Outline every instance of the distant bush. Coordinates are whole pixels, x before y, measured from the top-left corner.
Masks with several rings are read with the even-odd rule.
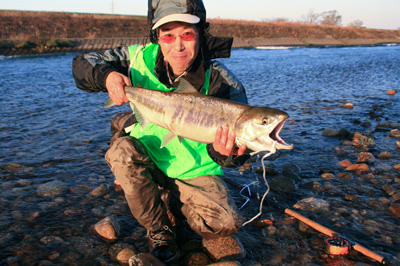
[[[348,26],[358,27],[362,27],[363,26],[363,22],[360,20],[356,20],[348,24]]]
[[[50,39],[45,41],[45,46],[49,48],[60,47],[58,48],[67,47],[74,47],[74,44],[72,42],[63,40],[52,40]]]
[[[24,49],[34,48],[38,45],[34,42],[30,41],[21,41],[15,44],[16,49],[17,48]]]
[[[12,48],[14,47],[14,43],[6,42],[0,42],[0,49],[5,49]]]
[[[25,49],[30,49],[35,48],[42,51],[45,49],[52,48],[58,48],[73,47],[75,46],[71,41],[55,39],[29,39],[31,40],[27,40],[19,41],[15,43],[3,42],[5,43],[0,43],[0,49],[11,48],[16,47],[14,48]]]

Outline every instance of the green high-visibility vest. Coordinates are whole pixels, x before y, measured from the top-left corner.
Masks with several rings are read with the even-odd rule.
[[[140,125],[136,124],[130,134],[130,136],[134,137],[141,141],[146,148],[149,155],[158,168],[171,178],[184,179],[193,178],[204,175],[223,175],[222,168],[209,157],[205,144],[183,138],[182,142],[176,137],[164,147],[160,150],[161,138],[170,132],[168,130],[154,124],[149,123],[145,129],[141,132]],[[154,70],[159,49],[159,45],[155,44],[149,44],[145,46],[134,45],[129,47],[130,61],[130,76],[133,86],[140,86],[144,88],[165,91],[173,91],[175,88],[169,88],[162,84],[154,74]],[[201,93],[207,95],[210,81],[209,74],[211,70],[206,70],[205,79]]]

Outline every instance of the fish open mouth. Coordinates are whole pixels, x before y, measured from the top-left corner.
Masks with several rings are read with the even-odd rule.
[[[286,119],[285,119],[278,124],[276,126],[271,132],[269,135],[270,138],[276,142],[275,144],[275,148],[278,149],[293,149],[293,145],[290,145],[285,142],[279,135],[286,121]]]

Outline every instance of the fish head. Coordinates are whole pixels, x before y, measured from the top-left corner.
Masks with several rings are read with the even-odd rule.
[[[255,152],[268,151],[273,153],[278,149],[293,149],[293,146],[286,143],[279,135],[280,132],[289,116],[286,112],[276,109],[265,107],[253,107],[246,111],[240,116],[235,125],[236,141],[237,145],[245,144],[247,148]]]

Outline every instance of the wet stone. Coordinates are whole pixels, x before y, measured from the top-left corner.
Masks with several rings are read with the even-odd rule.
[[[184,265],[199,266],[209,265],[210,261],[211,263],[210,259],[206,253],[202,252],[193,252],[186,255],[183,261]]]
[[[64,240],[63,239],[57,236],[46,236],[42,238],[41,237],[40,242],[46,245],[47,245],[51,244],[49,245],[60,244],[64,242]]]
[[[283,176],[278,176],[274,178],[268,183],[271,189],[278,192],[291,193],[295,190],[295,183],[293,179]]]
[[[39,266],[50,266],[54,265],[53,262],[52,262],[48,260],[43,260],[39,262],[38,265]]]
[[[321,175],[321,178],[326,179],[330,180],[328,179],[334,179],[335,177],[335,175],[331,173],[325,173]]]
[[[156,266],[165,266],[165,265],[150,253],[141,253],[134,256],[129,259],[129,265],[132,266],[143,266],[147,265]]]
[[[102,220],[96,224],[94,225],[94,229],[101,237],[107,241],[108,241],[112,242],[117,240],[120,233],[120,227],[118,221],[113,217],[107,217]]]
[[[48,196],[59,195],[63,193],[68,187],[68,184],[64,182],[55,180],[57,181],[46,182],[48,183],[43,184],[38,187],[37,192],[38,196]]]
[[[117,242],[110,247],[108,251],[108,255],[114,260],[116,260],[121,251],[125,249],[130,249],[136,252],[136,250],[134,246],[126,243],[119,243]]]
[[[340,106],[343,108],[352,109],[354,106],[352,103],[345,103]]]
[[[295,181],[296,182],[300,181],[301,179],[296,173],[290,172],[283,172],[282,175]]]
[[[212,259],[216,261],[221,260],[239,260],[244,258],[246,253],[242,245],[239,241],[235,236],[230,236],[228,237],[222,237],[214,239],[203,239],[202,244],[204,249]]]
[[[387,152],[383,152],[377,156],[379,157],[377,158],[384,159],[392,158],[392,157],[391,153]]]
[[[311,189],[318,192],[322,191],[321,184],[317,181],[309,181],[311,182],[306,182],[302,187],[306,189]]]
[[[352,164],[349,160],[343,160],[339,162],[338,165],[344,168],[346,168]]]
[[[292,163],[285,163],[282,169],[282,173],[299,173],[301,171],[299,167],[296,164]]]
[[[338,178],[349,180],[353,179],[352,178],[350,174],[348,173],[340,173],[336,176],[338,176]]]
[[[2,167],[4,170],[12,170],[22,168],[26,167],[25,166],[20,164],[9,164]]]
[[[389,136],[391,137],[400,138],[400,130],[398,129],[394,129],[390,131]]]
[[[345,139],[343,138],[347,139],[350,139],[352,134],[349,129],[345,128],[341,128],[339,131],[339,134],[340,138]]]
[[[358,137],[354,137],[353,141],[355,146],[359,147],[360,148],[365,148],[369,147],[370,148],[374,146],[375,144],[375,143],[374,139],[368,136],[362,135],[354,135]]]
[[[377,127],[388,128],[396,129],[400,129],[400,123],[398,123],[386,121],[387,122],[382,122],[377,125]]]
[[[299,201],[293,206],[294,208],[317,213],[321,213],[328,212],[329,208],[329,203],[326,201],[322,199],[311,197]]]
[[[120,263],[124,264],[128,264],[129,259],[133,256],[137,255],[138,253],[137,251],[129,248],[126,248],[124,249],[118,253],[117,258],[116,258]]]
[[[347,167],[346,170],[346,171],[363,172],[368,172],[370,171],[368,165],[362,163],[360,164],[353,164]]]
[[[372,153],[366,152],[361,152],[358,157],[357,162],[358,163],[370,163],[368,164],[375,162],[375,158]]]
[[[393,195],[390,199],[391,202],[394,203],[398,201],[400,201],[400,192],[397,192],[397,193]]]
[[[105,184],[103,184],[101,185],[92,191],[90,193],[91,197],[92,196],[100,197],[106,195],[108,191],[108,186]]]
[[[390,196],[392,196],[397,192],[389,185],[385,185],[381,188]]]
[[[371,127],[372,125],[373,124],[369,121],[364,121],[366,122],[361,122],[360,125],[364,127]]]
[[[328,128],[326,129],[322,132],[323,137],[324,136],[331,137],[335,137],[339,136],[339,131],[334,129]]]
[[[389,211],[394,215],[398,217],[400,217],[400,204],[396,203],[394,203],[389,207]]]

